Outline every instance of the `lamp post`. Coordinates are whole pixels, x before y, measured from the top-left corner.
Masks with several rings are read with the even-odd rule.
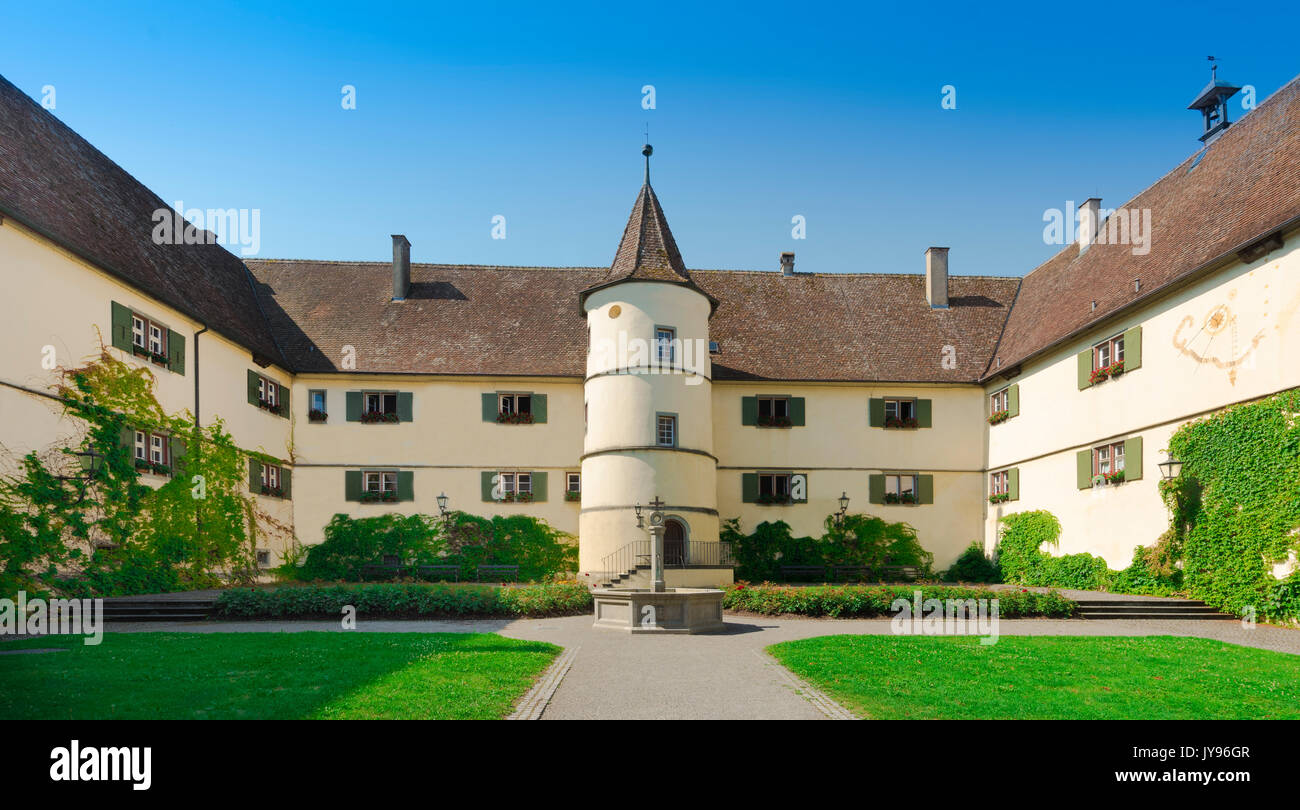
[[[847,513],[848,504],[850,499],[847,495],[846,491],[842,491],[842,494],[838,500],[839,505],[839,509],[834,516],[834,523],[838,526],[842,526]]]
[[[638,503],[634,505],[634,510],[637,521],[637,528],[644,529],[644,522],[642,514],[642,508],[638,501]]]
[[[438,507],[440,511],[440,515],[445,518],[448,513],[448,496],[443,492],[436,498]]]
[[[1174,457],[1171,451],[1166,451],[1167,455],[1166,460],[1159,463],[1158,465],[1164,480],[1173,480],[1179,477],[1184,463]]]
[[[661,508],[665,505],[657,495],[649,505],[653,510],[650,515],[651,559],[652,591],[656,593],[661,593],[665,592],[664,569],[664,549],[663,545],[664,525],[664,515]]]

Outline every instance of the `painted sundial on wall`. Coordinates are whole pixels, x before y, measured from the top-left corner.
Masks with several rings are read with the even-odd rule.
[[[1235,384],[1239,367],[1253,368],[1255,351],[1266,334],[1262,327],[1247,339],[1242,336],[1249,330],[1240,323],[1239,317],[1225,301],[1213,306],[1201,316],[1186,314],[1175,330],[1172,343],[1179,352],[1195,361],[1199,366],[1206,366],[1226,372],[1230,384]],[[1237,295],[1234,290],[1228,296],[1229,301]]]

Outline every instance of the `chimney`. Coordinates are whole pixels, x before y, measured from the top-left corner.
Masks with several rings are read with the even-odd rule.
[[[1081,204],[1078,210],[1078,222],[1077,237],[1080,254],[1086,252],[1090,246],[1095,241],[1101,225],[1100,216],[1100,198],[1092,197]]]
[[[404,301],[409,292],[410,286],[410,244],[404,235],[394,235],[392,237],[393,255],[392,265],[393,277],[393,301]]]
[[[794,260],[795,256],[794,252],[782,252],[780,255],[780,263],[781,271],[783,276],[794,276]]]
[[[948,247],[930,247],[925,251],[926,267],[925,289],[927,301],[932,309],[948,308]]]

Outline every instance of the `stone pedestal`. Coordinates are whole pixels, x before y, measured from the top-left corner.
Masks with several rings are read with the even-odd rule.
[[[723,591],[716,589],[693,589],[685,588],[669,589],[659,592],[649,589],[602,588],[593,590],[595,627],[614,629],[636,634],[691,634],[720,632],[726,629],[721,616]]]

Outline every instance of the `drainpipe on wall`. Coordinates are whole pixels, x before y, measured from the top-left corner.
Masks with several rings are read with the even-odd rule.
[[[201,328],[194,333],[193,350],[194,394],[195,438],[195,446],[192,450],[196,455],[200,454],[199,441],[201,434],[200,407],[200,359],[199,336],[208,331],[207,325],[201,324]],[[202,522],[200,505],[196,498],[195,505],[196,537],[201,538],[202,534]]]

